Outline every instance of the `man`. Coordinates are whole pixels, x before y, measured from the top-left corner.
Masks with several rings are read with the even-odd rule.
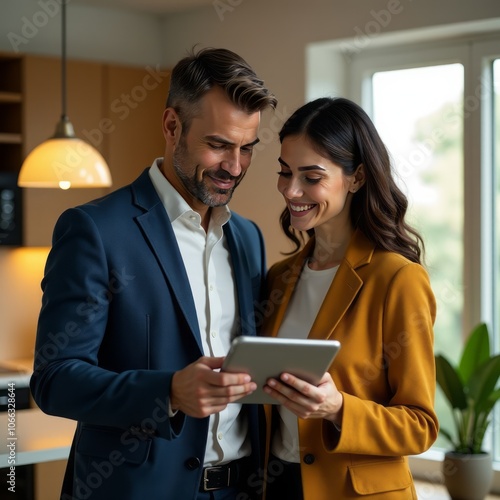
[[[261,109],[276,107],[276,100],[244,60],[226,49],[204,49],[181,60],[172,71],[169,95],[163,117],[163,131],[166,143],[164,158],[158,158],[133,183],[101,199],[64,212],[57,223],[42,285],[43,298],[37,333],[35,367],[30,386],[35,400],[44,412],[78,420],[63,487],[61,499],[122,500],[253,499],[252,489],[259,494],[257,408],[235,402],[256,388],[247,375],[219,372],[233,336],[255,335],[254,306],[259,302],[266,266],[262,235],[255,225],[225,207],[250,164],[253,146],[257,143]]]

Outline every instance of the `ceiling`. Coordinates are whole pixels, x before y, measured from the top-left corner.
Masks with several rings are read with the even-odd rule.
[[[211,5],[213,4],[213,0],[73,0],[73,3],[78,4],[102,7],[120,8],[155,14],[165,14],[173,12],[177,12],[183,10],[188,10],[192,8]]]

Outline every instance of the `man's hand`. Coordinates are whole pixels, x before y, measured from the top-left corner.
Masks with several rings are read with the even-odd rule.
[[[225,357],[208,357],[204,356],[173,375],[170,397],[171,410],[178,410],[192,417],[203,418],[225,409],[227,405],[254,391],[257,387],[248,374],[214,371],[221,368]]]

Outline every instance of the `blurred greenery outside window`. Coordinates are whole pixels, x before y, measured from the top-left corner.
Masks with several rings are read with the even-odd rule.
[[[463,64],[450,64],[390,71],[378,72],[373,75],[373,120],[391,155],[396,176],[409,201],[408,219],[423,237],[426,246],[425,265],[429,273],[438,306],[438,313],[435,326],[435,349],[457,358],[461,344],[457,340],[457,332],[461,332],[461,315],[463,307],[463,143]],[[452,420],[443,398],[438,392],[436,406],[441,422]]]

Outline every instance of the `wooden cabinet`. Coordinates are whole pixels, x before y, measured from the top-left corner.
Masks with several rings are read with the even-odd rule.
[[[133,67],[84,61],[67,60],[67,113],[78,137],[88,142],[101,152],[109,165],[113,181],[112,188],[84,188],[67,190],[31,188],[23,189],[24,223],[24,245],[29,246],[50,246],[53,226],[58,217],[66,208],[80,204],[103,195],[132,181],[158,156],[162,156],[164,151],[164,141],[161,130],[161,119],[168,91],[169,73],[158,68],[146,67]],[[62,110],[61,93],[61,67],[59,58],[30,55],[0,54],[0,172],[7,171],[18,173],[24,158],[33,148],[53,135]]]
[[[139,68],[133,68],[122,66],[108,65],[104,68],[105,74],[106,104],[105,115],[107,121],[102,122],[102,129],[108,130],[106,144],[105,157],[109,158],[111,171],[113,178],[113,186],[120,186],[130,183],[147,167],[152,163],[153,159],[164,155],[164,140],[162,132],[162,116],[168,92],[169,73],[151,67]]]

